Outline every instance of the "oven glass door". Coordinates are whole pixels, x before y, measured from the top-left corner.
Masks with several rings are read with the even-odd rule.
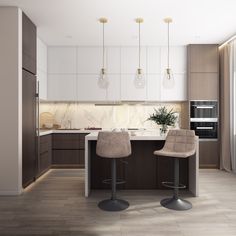
[[[217,139],[217,122],[191,122],[191,129],[194,130],[195,130],[195,134],[200,138],[211,139]]]
[[[216,101],[191,101],[190,106],[190,118],[217,118],[218,114],[218,106]]]

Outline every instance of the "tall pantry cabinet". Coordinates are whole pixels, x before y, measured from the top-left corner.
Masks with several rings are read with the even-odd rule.
[[[34,181],[36,176],[37,170],[37,148],[36,125],[36,86],[37,82],[36,75],[36,27],[30,19],[23,13],[22,18],[22,76],[22,184],[24,188]]]

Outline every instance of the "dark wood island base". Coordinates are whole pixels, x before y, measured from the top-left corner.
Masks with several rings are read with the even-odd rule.
[[[160,149],[164,146],[165,141],[161,140],[147,140],[149,141],[141,140],[131,140],[132,152],[131,156],[122,159],[117,161],[117,177],[122,179],[126,181],[126,184],[117,185],[119,189],[141,190],[146,189],[166,189],[162,184],[163,181],[173,181],[174,175],[174,163],[173,158],[163,157],[158,157],[153,154],[154,151]],[[103,158],[96,155],[96,142],[98,142],[94,140],[90,142],[91,174],[90,179],[91,183],[91,189],[108,189],[111,187],[108,185],[103,183],[103,179],[109,179],[111,176],[111,171],[110,162],[107,158]],[[180,160],[180,182],[188,187],[188,165],[188,159]]]

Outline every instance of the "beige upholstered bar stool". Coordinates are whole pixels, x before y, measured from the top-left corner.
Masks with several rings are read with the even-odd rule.
[[[196,150],[196,138],[194,130],[170,130],[167,135],[166,140],[164,147],[160,150],[154,152],[155,155],[162,157],[174,157],[174,182],[163,182],[162,184],[167,187],[174,189],[174,194],[172,198],[168,198],[161,200],[161,205],[167,208],[175,210],[187,210],[192,208],[192,204],[189,202],[180,198],[179,197],[179,189],[187,187],[179,183],[179,158],[187,158],[195,154]]]
[[[116,186],[117,182],[116,171],[116,159],[119,158],[123,158],[129,156],[131,153],[131,147],[130,138],[128,132],[99,132],[98,137],[97,143],[96,150],[97,155],[104,158],[110,158],[111,160],[111,198],[106,200],[101,201],[98,205],[100,209],[107,211],[120,211],[125,209],[129,207],[129,203],[126,201],[121,199],[117,199],[116,196]]]

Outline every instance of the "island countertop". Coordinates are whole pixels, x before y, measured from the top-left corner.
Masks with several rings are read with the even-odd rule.
[[[160,135],[160,132],[156,130],[146,130],[142,131],[128,131],[130,134],[130,138],[131,142],[133,140],[164,140],[166,139],[166,135]],[[98,132],[93,132],[89,134],[84,138],[88,141],[93,140],[97,140],[98,134]]]

